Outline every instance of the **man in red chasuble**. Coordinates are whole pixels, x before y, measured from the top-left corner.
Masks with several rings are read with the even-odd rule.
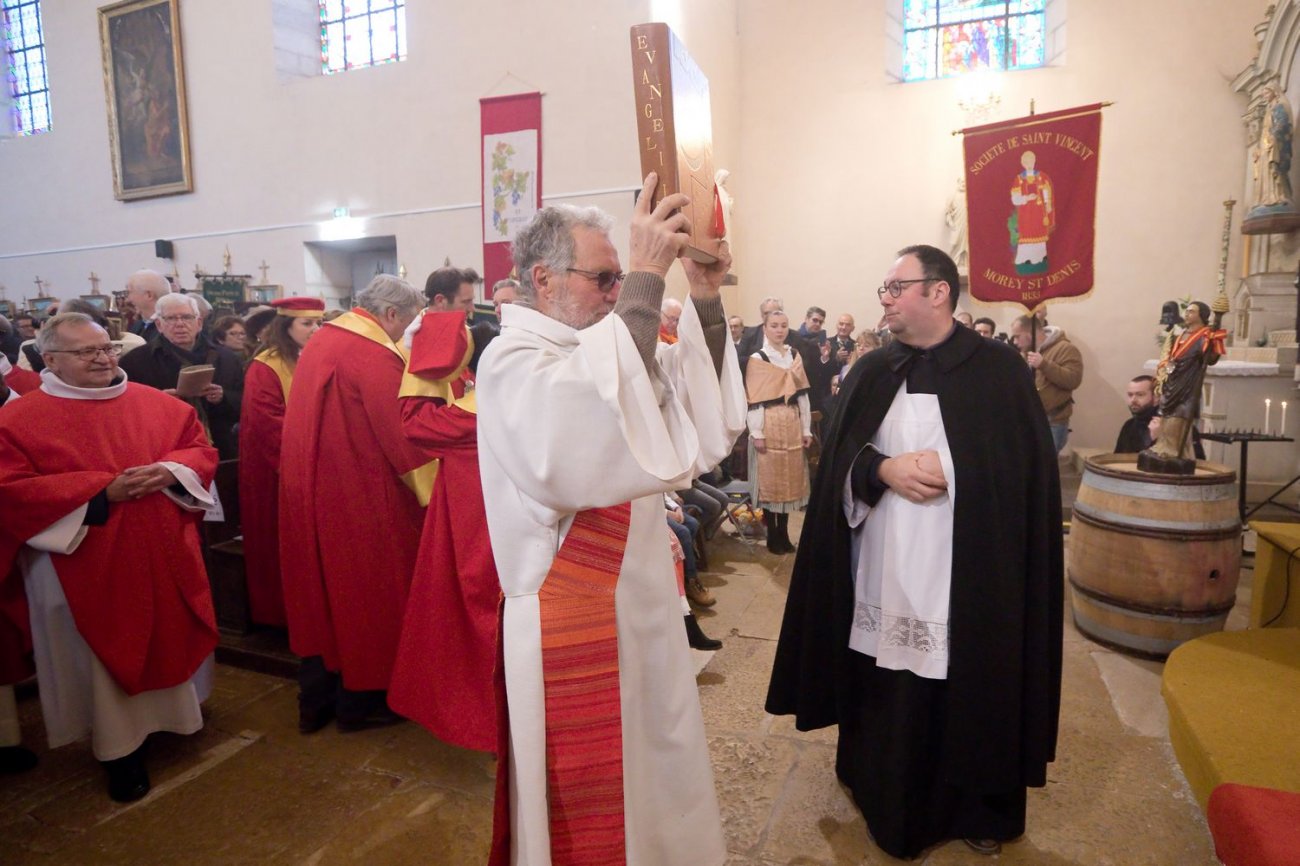
[[[217,635],[210,591],[200,549],[197,513],[214,506],[208,490],[218,461],[192,406],[153,389],[127,382],[107,333],[84,314],[68,313],[50,319],[36,342],[45,365],[41,388],[0,409],[0,575],[17,561],[22,571],[28,603],[42,708],[51,749],[91,735],[92,750],[108,771],[110,797],[121,802],[139,799],[150,790],[143,760],[144,740],[152,732],[194,733],[203,726],[199,704],[209,694]]]
[[[286,407],[281,452],[280,521],[280,562],[291,649],[303,658],[299,686],[300,731],[310,734],[336,717],[340,730],[347,732],[399,720],[385,705],[395,655],[435,464],[404,437],[397,396],[405,366],[405,353],[397,341],[423,304],[420,293],[398,277],[380,274],[357,295],[355,308],[321,327],[301,354]]]
[[[426,727],[441,740],[465,748],[494,752],[498,748],[494,680],[500,585],[491,550],[480,479],[477,440],[477,406],[470,360],[480,355],[496,329],[478,324],[470,334],[464,311],[436,312],[430,310],[409,328],[411,356],[401,392],[401,410],[406,437],[440,464],[426,518],[389,698],[391,708]]]

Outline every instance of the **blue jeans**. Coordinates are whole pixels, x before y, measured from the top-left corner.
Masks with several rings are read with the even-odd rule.
[[[669,527],[676,535],[684,553],[683,570],[684,577],[688,579],[697,577],[697,567],[693,541],[694,536],[698,533],[700,525],[696,519],[689,515],[685,515],[685,523],[678,523],[670,517],[666,520]]]
[[[1069,427],[1067,423],[1049,425],[1057,454],[1059,455],[1067,443],[1069,432]]]

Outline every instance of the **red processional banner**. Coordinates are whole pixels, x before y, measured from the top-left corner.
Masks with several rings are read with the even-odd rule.
[[[498,281],[509,276],[512,270],[511,245],[520,228],[540,209],[542,197],[541,160],[541,93],[528,93],[481,99],[482,191],[484,286],[485,300],[490,300],[492,286]]]
[[[969,241],[969,283],[971,296],[982,302],[1016,302],[1031,311],[1050,300],[1086,296],[1093,288],[1094,270],[1095,213],[1102,106],[1098,104],[963,129]]]

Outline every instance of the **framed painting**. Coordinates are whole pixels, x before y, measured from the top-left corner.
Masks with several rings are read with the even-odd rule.
[[[0,314],[11,319],[15,316],[15,309],[13,303],[6,299],[0,299]]]
[[[100,294],[87,294],[79,296],[81,299],[93,305],[98,309],[103,312],[109,311],[112,298],[110,295]]]
[[[181,46],[178,0],[127,0],[98,9],[115,197],[121,201],[191,192],[193,188],[189,150],[188,125]]]

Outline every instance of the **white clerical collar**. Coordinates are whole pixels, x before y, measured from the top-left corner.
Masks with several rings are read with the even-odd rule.
[[[85,388],[69,385],[47,368],[40,373],[42,381],[41,390],[54,397],[81,400],[109,400],[120,396],[125,392],[128,380],[125,371],[118,369],[119,378],[111,385],[100,388]]]
[[[506,304],[502,310],[502,327],[516,327],[563,345],[574,345],[578,343],[577,332],[574,328],[522,304]]]

